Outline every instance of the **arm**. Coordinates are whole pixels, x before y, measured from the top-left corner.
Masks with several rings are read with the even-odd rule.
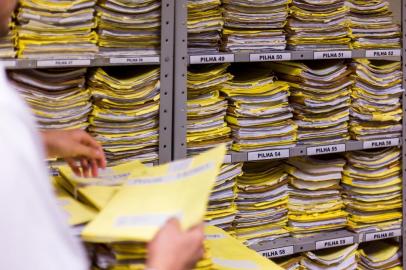
[[[45,146],[48,157],[56,157],[65,159],[72,169],[77,175],[82,175],[86,177],[90,176],[91,172],[93,176],[97,176],[98,168],[105,168],[106,164],[106,161],[103,150],[100,144],[93,139],[89,134],[82,130],[51,130],[47,131],[41,131],[41,133]],[[78,164],[80,161],[80,167]]]

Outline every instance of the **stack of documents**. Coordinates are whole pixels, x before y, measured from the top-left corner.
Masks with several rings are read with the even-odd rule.
[[[384,60],[376,61],[364,59],[357,59],[351,64],[355,70],[355,83],[352,89],[352,101],[350,113],[351,114],[350,129],[352,137],[357,140],[366,140],[371,139],[400,137],[402,130],[401,120],[402,118],[402,112],[400,99],[404,90],[402,88],[402,79],[401,62],[383,61]]]
[[[158,159],[158,122],[160,91],[160,69],[152,66],[136,66],[138,67],[114,68],[97,68],[90,77],[88,83],[93,99],[93,110],[89,119],[90,125],[89,130],[102,145],[105,151],[106,157],[111,165],[116,163],[134,159],[138,159],[145,162],[150,162]]]
[[[283,268],[278,266],[270,260],[262,256],[256,252],[248,248],[221,229],[214,226],[207,226],[205,229],[206,242],[209,248],[212,257],[213,265],[212,269],[221,270],[250,270],[254,269],[259,270],[282,270]]]
[[[288,228],[294,235],[299,237],[314,233],[321,231],[332,230],[345,227],[347,223],[347,213],[343,211],[344,205],[340,192],[340,182],[345,163],[345,159],[326,156],[321,156],[318,158],[312,158],[308,157],[287,159],[285,166],[285,170],[290,174],[289,181],[290,185],[288,206],[289,210],[289,219]]]
[[[97,7],[97,15],[98,21],[97,30],[99,37],[98,44],[100,48],[100,54],[109,56],[114,55],[144,55],[159,54],[160,50],[161,5],[161,1],[155,0],[139,0],[135,1],[121,0],[106,0],[104,1],[99,1]]]
[[[302,256],[300,255],[292,255],[294,256],[289,256],[279,257],[272,260],[284,269],[289,270],[306,270],[301,266]]]
[[[287,24],[288,34],[288,48],[293,50],[334,49],[348,49],[351,39],[349,36],[349,31],[346,17],[350,9],[344,5],[345,0],[326,0],[322,1],[304,0],[293,0],[290,10],[290,17]]]
[[[349,246],[325,249],[313,252],[311,251],[305,252],[302,260],[302,264],[305,269],[333,270],[357,270],[357,260],[356,256],[357,252],[358,244],[354,244]]]
[[[252,245],[264,241],[276,239],[282,237],[288,236],[289,232],[285,230],[288,220],[288,211],[287,207],[288,201],[288,174],[284,172],[283,164],[279,162],[256,162],[254,163],[245,163],[243,169],[244,174],[237,178],[238,195],[236,200],[237,208],[237,216],[235,222],[235,231],[237,238],[243,241],[247,245]]]
[[[400,248],[401,244],[397,242],[390,240],[383,240],[379,241],[363,243],[360,247],[359,252],[359,256],[358,269],[363,270],[402,270],[402,252]]]
[[[187,144],[188,154],[192,155],[215,146],[221,143],[227,143],[229,148],[231,144],[231,130],[227,125],[225,121],[227,106],[227,102],[224,97],[219,94],[226,82],[232,79],[232,75],[227,70],[229,64],[216,64],[214,65],[200,65],[190,66],[188,71],[187,92],[188,99],[187,102]]]
[[[226,120],[232,129],[232,133],[233,141],[232,150],[239,151],[253,151],[274,148],[291,147],[296,145],[297,127],[291,118],[293,117],[292,110],[288,102],[289,92],[289,85],[285,82],[276,80],[272,73],[268,71],[264,68],[250,67],[250,72],[247,72],[246,66],[240,66],[235,68],[232,72],[234,79],[226,83],[222,90],[227,96],[229,103]]]
[[[290,101],[294,110],[294,117],[295,121],[298,126],[298,143],[308,144],[333,143],[349,139],[348,128],[350,97],[350,88],[353,83],[350,77],[351,71],[342,60],[326,61],[290,62],[279,62],[267,63],[267,65],[277,72],[278,77],[289,82],[291,94]]]
[[[376,150],[370,150],[351,152],[346,153],[347,161],[344,172],[342,183],[344,190],[344,201],[346,205],[346,210],[349,214],[349,228],[357,232],[369,230],[391,229],[400,227],[402,215],[402,208],[401,191],[402,187],[401,168],[401,153],[399,149],[395,147]]]
[[[232,230],[232,225],[236,215],[237,208],[234,202],[237,196],[236,189],[236,177],[242,175],[242,163],[236,163],[234,164],[224,164],[221,168],[220,174],[218,176],[215,185],[212,192],[210,196],[209,204],[205,219],[206,223],[210,225],[214,225],[219,227],[227,231]]]
[[[151,240],[168,219],[172,217],[178,218],[183,229],[187,229],[200,223],[204,216],[210,193],[224,158],[225,146],[220,146],[191,159],[178,161],[160,166],[150,167],[135,166],[134,171],[124,170],[125,174],[112,174],[109,181],[105,179],[76,178],[77,183],[98,182],[103,185],[109,182],[113,184],[118,181],[123,183],[101,211],[84,229],[81,235],[83,240],[94,245],[95,255],[95,266],[99,269],[144,269],[147,254],[146,243]],[[198,263],[197,269],[211,269],[211,261],[206,253],[204,260]],[[68,171],[66,167],[62,171],[63,176],[74,177],[73,173]]]
[[[5,36],[4,37],[0,37],[0,58],[14,58],[16,55],[15,47],[16,37],[16,32],[14,28],[14,23],[10,23],[10,29],[9,33]]]
[[[223,0],[224,14],[224,25],[222,50],[233,52],[247,50],[284,50],[286,47],[286,36],[283,29],[285,25],[288,14],[288,6],[289,0],[273,0],[255,1],[255,3],[251,0],[240,0],[236,1],[230,0]]]
[[[24,58],[56,58],[60,59],[66,57],[91,57],[98,51],[97,42],[97,35],[93,30],[97,24],[94,15],[96,0],[51,1],[21,0],[17,15],[18,45],[18,56]]]
[[[219,0],[187,0],[188,14],[188,19],[187,23],[188,33],[188,51],[191,53],[209,53],[218,52],[221,38],[220,34],[224,23],[220,7],[221,1]]]
[[[352,42],[353,48],[400,48],[401,36],[401,31],[400,26],[394,23],[393,16],[389,8],[389,2],[386,0],[376,0],[372,1],[364,0],[349,0],[345,3],[350,9],[349,17]]]
[[[31,69],[9,72],[10,83],[22,96],[31,108],[36,118],[39,129],[74,129],[78,128],[85,129],[88,125],[88,116],[92,108],[90,100],[90,91],[86,89],[85,80],[86,68],[72,69]]]

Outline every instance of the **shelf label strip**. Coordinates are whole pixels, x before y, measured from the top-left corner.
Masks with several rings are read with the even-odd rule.
[[[231,163],[232,159],[230,154],[226,154],[224,157],[224,159],[223,163]]]
[[[288,158],[289,156],[289,149],[282,149],[278,150],[270,150],[253,152],[249,152],[248,155],[248,161],[264,160],[275,159],[284,158]]]
[[[37,61],[37,67],[43,67],[50,66],[54,67],[73,66],[88,66],[91,64],[91,60],[89,59],[73,60],[65,59],[63,60],[43,60]]]
[[[352,236],[348,236],[350,237],[346,237],[333,239],[318,241],[316,243],[316,249],[321,249],[335,247],[340,246],[349,245],[354,243],[354,237]]]
[[[365,236],[365,240],[363,241],[371,241],[383,239],[395,237],[401,236],[401,229],[394,229],[396,230],[380,231],[382,232],[366,233]]]
[[[250,62],[273,61],[287,61],[291,60],[291,53],[252,53],[254,54],[250,54]]]
[[[190,56],[190,63],[193,64],[212,63],[217,63],[234,62],[234,54],[220,54],[218,55],[196,55]]]
[[[146,63],[158,63],[160,62],[160,58],[157,56],[149,56],[147,57],[120,57],[110,58],[110,63],[113,64],[127,64]]]
[[[394,138],[390,139],[384,139],[368,141],[364,141],[363,143],[363,147],[364,149],[375,148],[387,147],[394,146],[398,146],[400,142],[400,139],[398,138]]]
[[[366,57],[372,58],[377,57],[397,57],[401,56],[401,52],[400,49],[388,49],[384,50],[367,50],[366,53]]]
[[[0,60],[0,64],[4,66],[5,67],[16,67],[17,65],[17,61],[15,60]]]
[[[342,50],[344,51],[318,51],[314,52],[314,59],[345,59],[352,58],[352,51]]]
[[[326,145],[322,146],[308,147],[307,150],[307,155],[315,155],[328,154],[332,153],[345,152],[346,148],[345,144],[337,144],[333,145]]]
[[[262,251],[260,251],[261,255],[268,258],[272,258],[284,256],[291,255],[294,253],[294,247],[292,246],[285,246],[287,247],[276,248],[268,250]]]

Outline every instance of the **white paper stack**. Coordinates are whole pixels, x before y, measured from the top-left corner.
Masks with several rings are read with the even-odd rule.
[[[31,69],[9,72],[10,83],[22,96],[32,109],[37,121],[38,127],[42,129],[69,129],[80,128],[85,129],[88,125],[88,115],[92,109],[92,105],[90,99],[90,91],[86,89],[85,82],[86,68],[78,69]]]
[[[282,163],[278,162],[256,162],[254,163],[245,163],[243,169],[243,175],[237,178],[238,195],[236,200],[237,208],[237,216],[235,220],[235,229],[236,237],[249,245],[255,244],[259,242],[276,239],[281,237],[288,236],[289,232],[285,228],[288,220],[287,216],[288,212],[287,206],[288,200],[288,174],[284,172]]]
[[[276,81],[274,74],[265,68],[251,66],[249,72],[242,66],[235,66],[231,73],[234,75],[234,79],[225,84],[222,91],[226,94],[229,101],[229,105],[226,119],[232,130],[233,143],[232,150],[239,151],[249,151],[296,146],[296,134],[297,126],[292,120],[292,109],[288,103],[289,89],[288,83],[281,81]]]
[[[350,9],[349,17],[352,41],[353,48],[400,48],[401,36],[401,30],[399,25],[394,23],[393,16],[389,8],[389,2],[386,0],[376,0],[372,1],[366,0],[349,0],[345,3]]]
[[[129,160],[138,159],[144,162],[150,162],[158,160],[158,122],[160,91],[160,69],[152,66],[138,66],[136,67],[120,67],[100,68],[94,71],[90,77],[88,82],[93,98],[93,110],[89,119],[90,125],[89,130],[102,145],[104,148],[109,164],[121,163]]]
[[[358,140],[368,140],[382,138],[387,138],[400,137],[402,129],[401,121],[402,117],[402,112],[400,99],[404,91],[401,84],[402,80],[401,62],[385,61],[380,60],[376,61],[364,59],[358,59],[353,61],[352,66],[355,70],[355,83],[352,89],[352,95],[350,130],[352,138]]]
[[[357,260],[356,256],[357,252],[358,244],[353,244],[353,245],[342,247],[327,249],[312,252],[314,251],[305,252],[302,260],[302,264],[305,269],[314,270],[357,270]]]
[[[242,163],[238,163],[234,164],[224,164],[221,169],[219,176],[217,178],[216,183],[211,194],[205,220],[209,225],[214,225],[228,231],[232,230],[232,225],[236,215],[237,209],[235,204],[235,200],[237,196],[236,189],[236,177],[242,175]]]
[[[285,164],[286,170],[290,175],[289,180],[290,186],[288,207],[289,209],[289,219],[288,228],[294,235],[299,237],[322,231],[338,229],[346,226],[347,222],[347,213],[343,210],[344,204],[341,198],[340,189],[340,183],[345,163],[344,159],[327,156],[321,156],[318,158],[312,158],[308,157],[288,159]]]
[[[274,258],[272,260],[284,269],[287,270],[306,270],[301,266],[302,255],[298,254],[298,255],[287,256]]]
[[[287,24],[288,36],[288,48],[293,50],[332,49],[349,49],[350,40],[346,17],[349,9],[344,4],[346,0],[321,0],[317,1],[311,0],[293,0],[290,9],[290,17]]]
[[[188,71],[187,92],[188,99],[187,102],[187,144],[188,154],[192,155],[208,149],[222,143],[226,143],[229,149],[231,145],[231,129],[227,125],[225,119],[227,108],[227,101],[220,93],[226,82],[233,78],[231,74],[227,71],[229,64],[216,64],[212,65],[198,65],[190,66]]]
[[[223,33],[223,42],[222,46],[225,51],[262,50],[284,50],[286,47],[286,40],[285,33],[283,29],[285,25],[288,14],[288,5],[289,1],[285,0],[263,0],[259,1],[247,0],[223,0],[224,14],[224,23],[225,27]]]
[[[349,139],[348,128],[350,97],[350,89],[353,83],[350,77],[351,71],[343,61],[339,60],[335,60],[329,61],[288,62],[275,62],[265,64],[274,70],[279,78],[289,82],[291,95],[290,102],[294,110],[294,117],[295,121],[298,126],[298,142],[305,144],[333,143],[343,141]]]
[[[97,35],[94,31],[96,24],[95,16],[94,15],[96,0],[49,1],[24,0],[19,2],[20,4],[17,15],[18,45],[18,56],[24,58],[55,58],[60,59],[66,57],[78,57],[89,58],[94,56],[98,52],[97,41]]]
[[[220,7],[221,1],[219,0],[188,0],[188,19],[187,23],[188,29],[188,51],[191,53],[201,53],[199,52],[209,53],[218,52],[220,44],[221,36],[220,36],[224,23]]]
[[[364,243],[360,246],[359,253],[359,257],[358,270],[402,270],[402,251],[400,248],[401,244],[399,242],[388,240],[377,241]]]
[[[100,48],[100,54],[109,56],[120,55],[154,55],[160,53],[161,15],[161,1],[155,0],[139,0],[135,1],[121,0],[107,0],[105,1],[99,1],[97,8],[98,26],[97,30],[99,35],[98,44]]]
[[[346,210],[349,214],[348,223],[349,228],[357,232],[363,231],[400,228],[402,213],[402,208],[401,191],[402,187],[401,168],[401,152],[397,147],[390,148],[350,152],[346,153],[348,163],[345,167],[342,185],[344,189],[343,195],[346,206]]]
[[[14,23],[10,23],[10,29],[9,33],[5,36],[4,37],[0,37],[0,58],[14,58],[16,55],[15,47],[16,39],[17,34],[16,33]]]

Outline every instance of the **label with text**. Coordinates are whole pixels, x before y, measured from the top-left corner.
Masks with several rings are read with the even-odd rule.
[[[159,63],[160,59],[158,56],[153,56],[155,57],[136,57],[118,58],[110,58],[110,63],[113,64],[127,64],[146,63]]]
[[[348,237],[346,237],[333,239],[327,240],[317,241],[316,244],[316,249],[321,249],[335,247],[340,246],[349,245],[354,243],[354,237],[352,236]]]
[[[0,64],[4,66],[5,67],[16,67],[17,63],[17,61],[13,60],[0,60]]]
[[[377,57],[398,57],[402,54],[401,53],[400,49],[388,49],[386,50],[367,50],[366,53],[366,57],[372,57],[370,58]]]
[[[338,144],[334,145],[326,145],[322,146],[308,147],[307,150],[307,155],[317,155],[333,153],[341,152],[345,152],[346,148],[345,144]]]
[[[392,139],[384,139],[368,141],[364,141],[363,144],[363,148],[366,149],[371,148],[375,148],[386,147],[395,146],[399,145],[399,138],[394,138]]]
[[[262,160],[275,159],[284,158],[288,158],[289,156],[289,149],[282,149],[280,150],[270,150],[264,151],[252,152],[248,153],[248,159],[249,161]]]
[[[267,258],[271,258],[284,256],[291,255],[294,253],[294,247],[292,246],[285,246],[287,247],[275,248],[270,250],[260,251],[261,255]]]
[[[190,62],[191,64],[210,63],[219,63],[230,62],[234,62],[234,54],[223,54],[219,55],[196,55],[190,56]]]
[[[314,59],[343,59],[352,58],[352,52],[350,51],[321,51],[319,52],[314,52]]]
[[[223,163],[231,163],[232,159],[230,154],[228,154],[224,156],[224,160]]]
[[[401,229],[394,229],[396,230],[380,231],[382,232],[366,233],[365,236],[365,241],[371,241],[383,239],[396,237],[401,236]]]
[[[43,67],[50,66],[55,67],[74,66],[87,66],[91,64],[91,60],[90,59],[74,60],[70,60],[66,59],[68,60],[45,60],[37,61],[37,67]]]
[[[291,60],[291,53],[257,53],[253,54],[250,54],[250,60],[251,62],[268,61],[287,61]]]

